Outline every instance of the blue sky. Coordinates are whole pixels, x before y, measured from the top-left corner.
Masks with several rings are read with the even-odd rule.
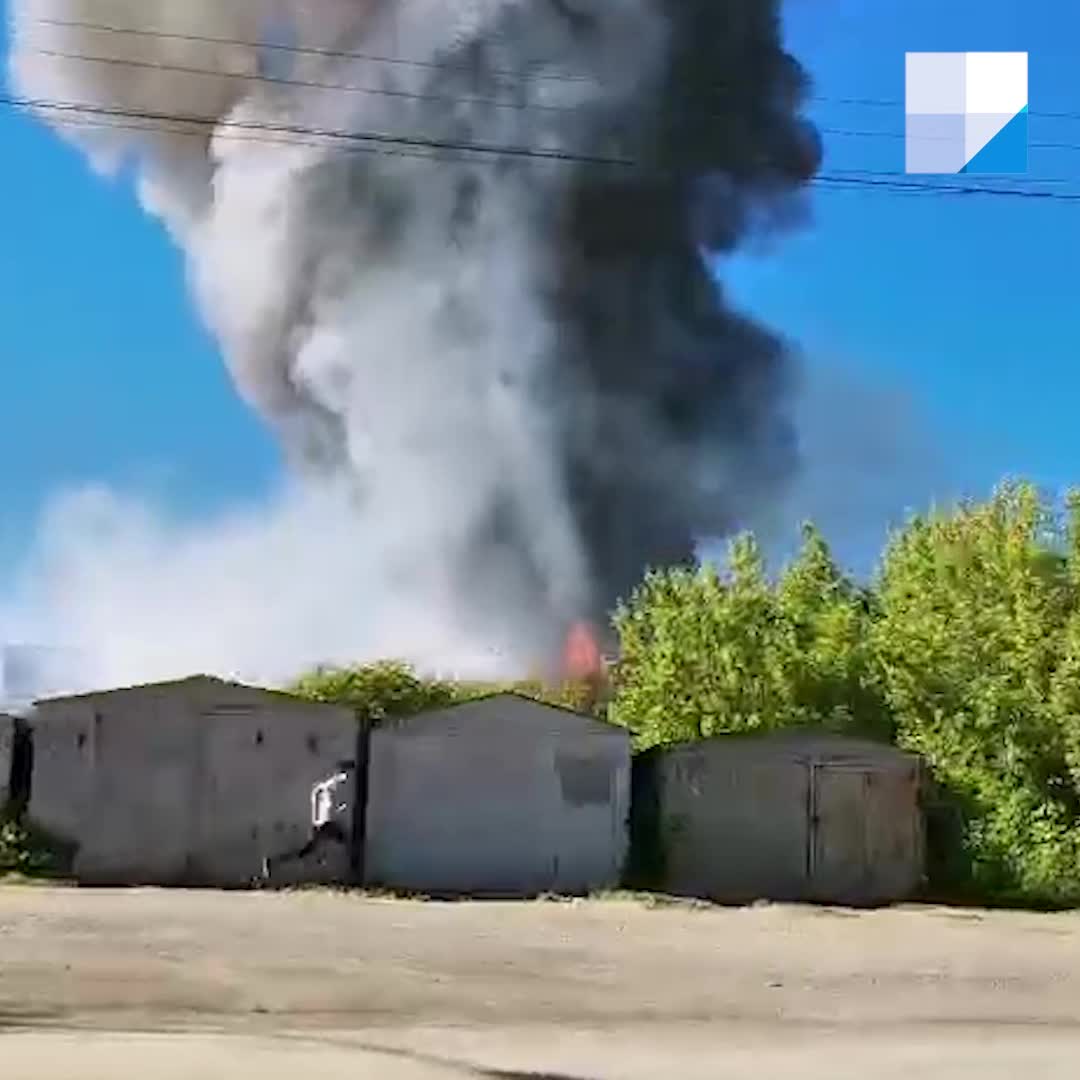
[[[811,356],[839,361],[889,381],[915,398],[951,466],[949,482],[983,491],[1005,473],[1022,474],[1053,488],[1080,482],[1080,430],[1073,420],[1080,391],[1080,314],[1076,294],[1080,249],[1080,203],[985,197],[910,197],[872,190],[818,192],[813,229],[785,238],[768,259],[744,260],[733,276],[738,295],[762,316],[801,342]],[[1075,5],[1001,0],[788,0],[788,42],[816,79],[812,117],[825,130],[826,172],[854,169],[902,173],[904,140],[867,133],[902,133],[905,51],[1029,51],[1031,136],[1030,167],[1025,187],[1080,191],[1080,151],[1037,148],[1040,143],[1080,145],[1080,87],[1075,75],[1075,44],[1080,34],[1080,10]],[[896,102],[894,107],[845,105],[838,98]],[[1077,113],[1077,120],[1042,117],[1050,113]],[[1067,185],[1037,184],[1034,180],[1071,180]]]
[[[31,540],[34,516],[50,493],[85,482],[105,482],[164,496],[181,511],[198,513],[267,489],[278,474],[280,462],[268,435],[236,397],[185,292],[182,264],[159,227],[143,216],[124,187],[96,181],[75,153],[35,125],[0,106],[0,145],[6,167],[0,173],[0,401],[4,402],[0,432],[0,559],[8,561]],[[1075,294],[1080,253],[1080,204],[977,197],[949,199],[828,190],[816,194],[814,228],[773,245],[767,257],[742,258],[729,270],[735,297],[802,344],[814,361],[838,362],[897,388],[924,413],[925,432],[955,469],[925,481],[927,499],[959,478],[968,489],[984,490],[1005,472],[1022,473],[1053,487],[1080,480],[1080,430],[1072,422],[1080,387],[1080,319]],[[828,169],[903,170],[903,140],[869,133],[903,132],[903,55],[906,50],[1028,50],[1031,54],[1032,141],[1080,144],[1080,120],[1040,118],[1039,112],[1080,112],[1080,93],[1073,67],[1080,11],[1064,3],[983,0],[789,0],[789,42],[817,81],[813,115],[824,128],[863,134],[825,135]],[[1080,151],[1032,149],[1031,178],[1080,180]],[[885,99],[892,107],[845,106],[842,98]]]

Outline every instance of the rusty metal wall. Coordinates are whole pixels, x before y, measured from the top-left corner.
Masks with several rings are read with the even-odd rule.
[[[921,773],[917,759],[900,751],[831,737],[788,737],[776,736],[718,738],[658,753],[654,764],[658,817],[658,840],[663,852],[662,886],[673,893],[736,902],[764,899],[864,905],[901,900],[916,894],[923,878],[923,830],[919,796]]]
[[[335,771],[337,761],[356,757],[358,727],[351,711],[210,680],[195,679],[182,683],[42,702],[33,717],[34,771],[28,815],[35,822],[76,848],[74,874],[85,882],[124,884],[206,884],[243,886],[259,874],[263,858],[298,848],[310,832],[310,785]],[[345,880],[352,854],[345,850],[332,866],[289,867],[296,880]]]
[[[672,893],[741,902],[764,897],[795,900],[804,897],[807,891],[808,799],[808,772],[801,762],[728,757],[705,743],[698,747],[661,760],[658,782],[660,814],[659,841],[663,850],[665,887]]]
[[[433,894],[531,895],[547,891],[579,893],[618,885],[628,844],[630,741],[625,731],[570,712],[509,695],[500,696],[428,713],[377,728],[371,735],[364,879],[372,885]]]
[[[808,766],[811,791],[811,826],[810,897],[825,902],[855,902],[867,889],[871,872],[867,857],[867,813],[868,776],[867,767],[847,764],[832,765],[815,763]]]
[[[12,778],[12,769],[15,735],[15,719],[0,713],[0,811],[4,808],[10,799],[10,785]]]
[[[861,765],[820,763],[812,766],[815,809],[812,878],[814,899],[855,904],[874,904],[911,897],[921,885],[923,872],[923,828],[919,799],[920,769],[916,763],[900,760],[892,767],[883,767],[880,763]]]

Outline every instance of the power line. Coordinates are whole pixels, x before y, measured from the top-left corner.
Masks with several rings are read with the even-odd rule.
[[[979,174],[982,181],[997,180],[1004,180],[1013,185],[1075,185],[1078,181],[1078,177],[1033,177],[1002,173],[998,174]],[[838,178],[889,177],[897,179],[909,179],[921,175],[928,188],[932,188],[934,184],[926,182],[933,176],[948,176],[957,174],[924,174],[887,172],[869,169],[833,169],[827,174]],[[985,188],[992,193],[997,189]]]
[[[32,21],[37,24],[74,29],[83,29],[110,35],[145,37],[194,43],[228,45],[266,52],[331,59],[358,60],[430,70],[469,69],[468,61],[438,61],[336,49],[330,47],[293,45],[264,41],[187,33],[148,28],[127,27],[90,21],[38,17]],[[904,102],[894,99],[810,95],[809,100],[822,103],[903,109]],[[559,82],[595,82],[594,78],[588,74],[530,71],[528,77],[536,80]],[[1080,120],[1080,111],[1052,111],[1028,110],[1031,117]],[[521,70],[492,69],[492,75],[520,79],[525,74]],[[713,89],[729,89],[736,84],[716,81]]]
[[[849,105],[863,107],[880,107],[898,110],[903,110],[905,105],[904,101],[897,99],[863,98],[857,97],[831,97],[813,95],[809,100],[832,104]],[[1050,119],[1067,119],[1080,120],[1080,111],[1056,111],[1034,110],[1028,109],[1028,115],[1032,117]]]
[[[433,100],[456,104],[480,104],[519,110],[535,108],[561,112],[572,111],[569,107],[523,102],[513,102],[495,99],[461,98],[382,88],[364,87],[347,84],[300,80],[254,74],[220,72],[204,68],[110,57],[104,57],[50,50],[35,50],[41,55],[78,61],[180,73],[317,89],[360,93],[420,100]],[[855,130],[820,127],[821,134],[846,137],[905,139],[905,133]],[[1058,149],[1080,151],[1080,145],[1059,143],[1032,143],[1031,149]],[[617,164],[624,161],[604,159],[604,163]],[[1068,183],[1074,181],[1062,180],[1054,183]],[[455,145],[448,149],[464,149]],[[479,149],[471,146],[466,149]]]
[[[227,72],[176,64],[97,56],[46,49],[34,49],[34,54],[42,56],[105,65],[155,70],[263,84],[343,92],[412,100],[488,106],[526,111],[573,112],[575,107],[494,98],[460,97],[402,90],[393,88],[360,86],[353,84],[305,80],[254,73]]]
[[[111,66],[126,67],[273,85],[371,95],[385,97],[463,105],[481,105],[525,112],[533,110],[560,113],[576,112],[575,106],[570,106],[492,98],[460,97],[401,90],[393,88],[360,86],[354,84],[304,80],[253,73],[227,72],[176,64],[97,56],[47,49],[36,49],[35,54],[43,56]],[[906,133],[855,130],[818,127],[820,134],[851,137],[907,139]],[[1080,145],[1057,143],[1029,143],[1030,149],[1056,149],[1080,151]],[[939,141],[949,141],[947,137],[924,136],[919,138]]]
[[[441,102],[450,104],[481,105],[525,111],[536,110],[560,113],[575,112],[577,107],[571,106],[490,98],[462,97],[416,92],[383,87],[371,87],[352,84],[296,79],[250,72],[246,73],[222,71],[179,64],[92,55],[48,49],[33,49],[35,55],[108,66],[127,67],[139,70],[157,70],[166,72],[263,84],[371,95],[412,100]],[[863,132],[818,128],[824,134],[896,137],[895,133]]]
[[[267,52],[332,59],[358,60],[430,70],[468,69],[471,65],[465,61],[435,61],[335,49],[327,47],[292,45],[263,41],[167,31],[154,29],[125,27],[89,21],[40,17],[33,20],[37,24],[65,28],[90,30],[96,32],[123,36],[146,37],[194,43],[228,45]],[[540,80],[594,82],[592,76],[570,73],[536,72],[530,76]],[[509,69],[492,69],[492,75],[521,78],[522,72]]]
[[[520,158],[626,168],[643,166],[632,159],[589,155],[549,148],[462,142],[368,131],[359,132],[311,127],[289,123],[244,120],[232,117],[210,119],[195,115],[131,109],[56,100],[0,96],[0,105],[55,113],[102,118],[116,117],[127,120],[194,125],[209,130],[232,129],[276,135],[311,137],[357,144],[383,145],[464,152],[490,157]]]
[[[57,126],[65,129],[112,130],[165,134],[171,137],[193,138],[205,142],[208,136],[207,125],[202,125],[203,130],[179,127],[166,127],[153,122],[114,117],[97,118],[74,115],[66,115],[54,121]],[[328,140],[293,136],[276,138],[256,133],[214,130],[214,138],[235,142],[286,148],[306,147],[326,150]],[[443,152],[424,152],[418,149],[391,148],[386,146],[349,145],[333,149],[340,153],[398,157],[424,161],[459,162],[468,158],[449,156]]]
[[[56,50],[34,50],[40,55],[82,62],[156,70],[211,77],[333,91],[368,94],[413,100],[441,101],[453,104],[478,104],[521,111],[535,109],[556,112],[573,111],[572,107],[490,98],[463,98],[393,89],[269,76],[264,74],[224,72],[190,66],[112,57],[93,56]],[[820,134],[841,137],[907,139],[906,133],[818,127]],[[1080,151],[1080,145],[1068,143],[1031,143],[1031,149],[1051,149]],[[134,33],[150,33],[142,31],[130,31]],[[462,149],[454,145],[448,149]]]
[[[360,86],[354,84],[305,80],[254,73],[229,72],[178,64],[91,55],[48,49],[34,49],[35,55],[104,65],[125,67],[273,85],[361,94],[404,99],[466,105],[480,105],[524,111],[534,110],[558,113],[576,112],[575,106],[492,98],[462,97],[401,90],[393,88]],[[817,130],[822,134],[844,137],[883,138],[907,140],[907,133],[842,129],[818,126]],[[1038,143],[1029,143],[1030,149],[1059,149],[1080,151],[1080,144]],[[921,141],[950,141],[948,136],[918,136]]]
[[[173,136],[196,138],[205,142],[211,124],[201,121],[197,126],[203,130],[189,130],[192,122],[185,118],[167,121],[176,124],[189,124],[188,128],[163,126],[161,122],[133,117],[126,119],[118,115],[103,117],[68,115],[72,110],[65,104],[64,114],[53,122],[66,129],[115,130],[158,133]],[[309,147],[325,149],[334,136],[320,132],[318,138],[304,138],[299,135],[275,138],[257,132],[214,129],[214,137],[240,142],[279,147]],[[438,162],[467,160],[467,156],[447,157],[444,152],[423,152],[419,149],[392,149],[385,146],[349,145],[335,148],[341,152],[396,156]],[[865,186],[868,181],[878,178],[872,186],[889,188],[897,179],[892,174],[854,171],[850,175],[841,170],[836,174],[816,178],[812,183]],[[935,184],[907,185],[905,189],[913,189],[930,194],[939,189]],[[996,194],[996,188],[978,188],[979,193]],[[48,110],[50,106],[42,104],[41,109]]]
[[[474,155],[491,162],[503,157],[531,159],[546,163],[569,163],[625,169],[646,169],[644,163],[628,158],[609,158],[576,154],[565,151],[509,145],[488,145],[373,132],[356,132],[234,119],[214,120],[184,114],[121,109],[76,102],[0,96],[0,106],[41,111],[69,126],[147,131],[205,139],[210,135],[269,145],[325,147],[330,144],[353,152],[383,154],[446,162],[445,152],[463,155],[456,160],[465,160]],[[1073,202],[1080,201],[1080,192],[1041,191],[1018,187],[995,187],[950,181],[932,183],[902,178],[896,174],[853,171],[822,174],[809,182],[816,187],[842,189],[871,189],[915,196],[940,195],[972,196],[977,195]]]
[[[829,186],[876,187],[894,191],[956,195],[985,195],[1069,202],[1080,202],[1080,192],[1040,191],[1013,187],[1007,188],[995,188],[949,181],[933,184],[896,178],[886,179],[888,174],[870,177],[822,174],[812,183]]]
[[[909,138],[908,133],[900,132],[868,131],[819,127],[819,133],[843,137],[885,138],[897,140],[905,140]],[[1030,149],[1059,149],[1076,151],[1080,149],[1080,144],[1032,142],[1028,144]],[[952,140],[947,136],[916,136],[917,141],[947,142]]]

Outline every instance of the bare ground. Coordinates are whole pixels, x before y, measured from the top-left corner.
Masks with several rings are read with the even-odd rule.
[[[776,906],[739,909],[650,908],[636,901],[447,904],[382,900],[320,891],[287,894],[91,890],[0,887],[0,1069],[10,1080],[104,1080],[134,1074],[168,1080],[258,1076],[273,1080],[314,1069],[321,1079],[445,1080],[706,1080],[751,1077],[835,1080],[876,1076],[993,1080],[1074,1075],[1080,1044],[1080,916],[908,908],[868,913]]]

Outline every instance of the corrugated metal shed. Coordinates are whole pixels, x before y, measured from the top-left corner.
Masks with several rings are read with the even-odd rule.
[[[74,874],[81,880],[98,883],[246,885],[259,874],[263,858],[301,847],[310,831],[310,795],[312,784],[337,771],[338,762],[358,758],[360,728],[351,709],[307,702],[285,694],[200,676],[178,681],[39,701],[32,718],[34,769],[28,813],[32,821],[76,848]],[[302,867],[305,880],[348,880],[352,853],[346,848],[335,865]]]
[[[922,884],[924,850],[920,794],[922,768],[919,758],[887,745],[813,730],[720,737],[649,753],[639,760],[635,794],[638,843],[656,850],[656,872],[669,892],[736,902],[764,899],[873,904],[909,898]]]
[[[586,716],[512,694],[502,694],[384,724],[371,733],[364,878],[373,885],[434,894],[531,895],[546,891],[583,892],[618,884],[628,842],[630,743],[627,731]]]
[[[0,713],[0,811],[6,806],[11,794],[12,768],[13,762],[16,722],[13,717]]]

